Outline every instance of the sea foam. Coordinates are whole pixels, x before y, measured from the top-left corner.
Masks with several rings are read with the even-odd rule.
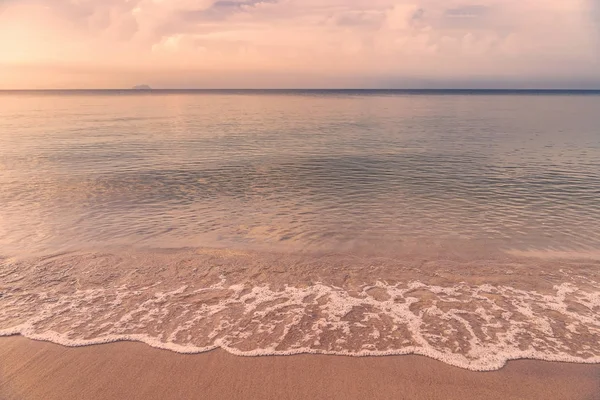
[[[219,348],[239,356],[291,355],[303,353],[357,356],[374,356],[412,354],[427,356],[458,367],[479,371],[500,369],[508,360],[526,358],[561,362],[600,363],[600,285],[585,284],[582,288],[571,282],[559,283],[543,293],[504,285],[485,283],[476,285],[463,282],[450,286],[439,286],[416,281],[392,284],[379,281],[352,289],[316,282],[304,286],[232,283],[223,275],[219,281],[205,286],[158,282],[141,288],[126,284],[120,286],[53,290],[51,285],[44,285],[44,290],[28,290],[14,283],[0,296],[0,336],[20,334],[31,339],[49,341],[68,346],[81,346],[127,340],[143,342],[153,347],[184,353],[200,353]],[[3,278],[7,282],[11,270],[5,262]]]

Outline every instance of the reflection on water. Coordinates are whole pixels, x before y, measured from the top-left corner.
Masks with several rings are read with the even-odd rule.
[[[289,250],[360,251],[390,253],[417,245],[492,251],[497,249],[593,252],[600,244],[600,96],[434,95],[317,93],[129,95],[107,94],[67,95],[1,94],[0,103],[0,252],[7,255],[113,245],[168,247],[207,246]]]
[[[351,355],[421,354],[470,370],[494,370],[514,358],[600,363],[600,134],[600,95],[474,95],[314,92],[128,94],[87,92],[84,93],[0,94],[0,311],[0,336],[16,334],[73,346],[121,340],[139,340],[156,347],[190,353],[221,348],[234,354],[253,355],[312,353]]]

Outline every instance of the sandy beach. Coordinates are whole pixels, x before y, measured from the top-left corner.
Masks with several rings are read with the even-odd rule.
[[[50,343],[33,341],[19,336],[0,338],[0,400],[105,399],[392,399],[496,399],[593,400],[600,399],[600,365],[563,364],[524,360],[511,362],[499,371],[482,373],[463,370],[420,356],[368,357],[363,358],[305,355],[285,357],[237,357],[220,350],[196,355],[183,355],[153,348],[141,343],[125,342],[77,348],[70,348]]]

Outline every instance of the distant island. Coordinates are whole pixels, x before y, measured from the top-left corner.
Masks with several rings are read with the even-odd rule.
[[[137,85],[132,87],[132,90],[152,90],[152,88],[150,86],[146,85]]]

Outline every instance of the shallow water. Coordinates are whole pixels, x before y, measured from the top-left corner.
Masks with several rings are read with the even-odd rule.
[[[0,310],[0,334],[18,333],[71,345],[123,339],[140,340],[177,351],[194,352],[220,347],[244,355],[313,352],[357,355],[418,353],[471,369],[495,369],[511,358],[525,357],[597,363],[600,359],[600,153],[600,96],[582,94],[315,92],[181,92],[142,94],[111,92],[45,93],[0,93]]]

